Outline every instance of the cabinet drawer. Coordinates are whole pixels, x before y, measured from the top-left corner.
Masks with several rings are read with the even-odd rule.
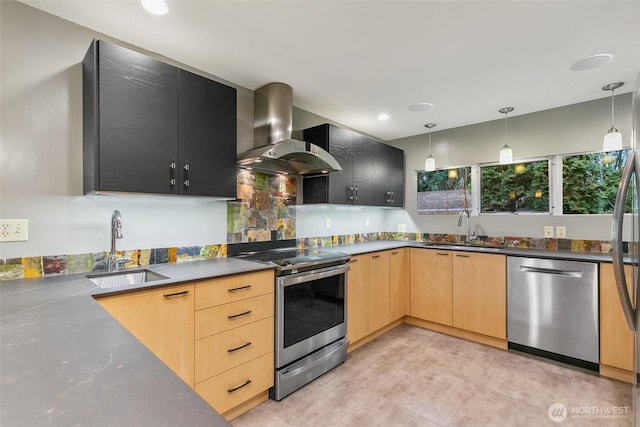
[[[199,382],[235,367],[267,353],[273,352],[274,340],[274,318],[271,317],[218,334],[195,341],[195,383]]]
[[[201,310],[195,312],[195,339],[197,340],[212,335],[248,324],[274,315],[274,294],[271,293],[252,298],[222,305],[211,307]]]
[[[224,304],[274,292],[274,273],[271,269],[267,271],[259,272],[197,282],[195,292],[195,309],[198,310],[217,305]]]
[[[223,413],[248,400],[273,386],[274,380],[274,354],[272,352],[195,385],[195,391],[217,411]]]

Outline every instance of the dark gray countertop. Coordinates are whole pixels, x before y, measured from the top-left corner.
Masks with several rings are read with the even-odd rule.
[[[36,425],[69,426],[99,425],[130,426],[229,426],[226,421],[98,304],[92,296],[115,291],[99,289],[82,274],[1,282],[0,287],[0,423],[3,427]],[[149,269],[168,276],[168,280],[152,282],[152,287],[267,269],[268,266],[232,258],[150,266]],[[137,289],[150,286],[136,285],[116,291]]]
[[[463,251],[500,254],[514,256],[571,260],[597,262],[612,262],[612,256],[610,253],[590,252],[583,252],[563,250],[550,250],[517,248],[448,244],[442,244],[411,241],[375,241],[370,242],[318,248],[323,250],[343,252],[351,255],[355,255],[372,252],[404,247],[415,247],[420,248]],[[631,262],[628,258],[624,262]]]

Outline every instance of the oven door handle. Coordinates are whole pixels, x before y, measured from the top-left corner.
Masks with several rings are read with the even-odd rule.
[[[328,267],[316,270],[308,271],[291,275],[278,277],[277,282],[278,286],[285,287],[301,283],[320,279],[347,273],[351,268],[345,264],[344,265]]]

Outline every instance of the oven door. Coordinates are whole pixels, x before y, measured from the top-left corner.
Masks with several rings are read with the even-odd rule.
[[[346,298],[347,272],[350,268],[345,264],[284,276],[278,277],[276,283],[276,317],[275,360],[276,368],[280,368],[313,352],[345,336],[346,332]]]

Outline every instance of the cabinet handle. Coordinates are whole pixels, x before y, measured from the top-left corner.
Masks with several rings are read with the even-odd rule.
[[[175,174],[176,166],[176,162],[173,158],[169,164],[169,170],[170,174],[169,185],[172,187],[174,187],[176,183]]]
[[[380,258],[380,255],[372,255],[372,258],[375,259]]]
[[[240,313],[232,315],[227,316],[229,320],[234,319],[248,315],[252,313],[252,310],[247,310],[247,311]]]
[[[447,253],[441,253],[437,252],[436,255],[443,256],[449,256],[449,254]]]
[[[354,201],[357,202],[358,202],[358,188],[356,185],[354,188],[355,193],[354,197]]]
[[[176,293],[164,294],[162,295],[166,298],[169,298],[186,296],[190,292],[187,290],[183,291],[177,292]]]
[[[391,203],[394,203],[394,193],[393,191],[389,193],[391,193]]]
[[[354,200],[354,195],[353,190],[354,192],[354,188],[352,185],[351,187],[347,187],[347,189],[349,192],[350,196],[347,198],[352,201]]]
[[[228,289],[229,294],[230,293],[247,290],[251,289],[252,285],[246,285],[240,287]]]
[[[183,167],[184,171],[184,176],[185,178],[183,183],[185,188],[190,186],[190,182],[189,175],[190,167],[189,162],[185,162]]]
[[[391,255],[396,255],[400,253],[397,251],[393,252],[391,252]]]
[[[232,353],[242,349],[248,347],[253,344],[250,342],[246,342],[246,343],[238,347],[230,349],[227,350],[228,353]]]
[[[469,255],[464,255],[456,254],[456,257],[469,258]]]
[[[350,263],[354,263],[358,261],[358,259],[352,259],[348,262]]]
[[[247,379],[246,382],[239,386],[233,388],[227,389],[227,393],[232,393],[252,383],[250,379]]]

